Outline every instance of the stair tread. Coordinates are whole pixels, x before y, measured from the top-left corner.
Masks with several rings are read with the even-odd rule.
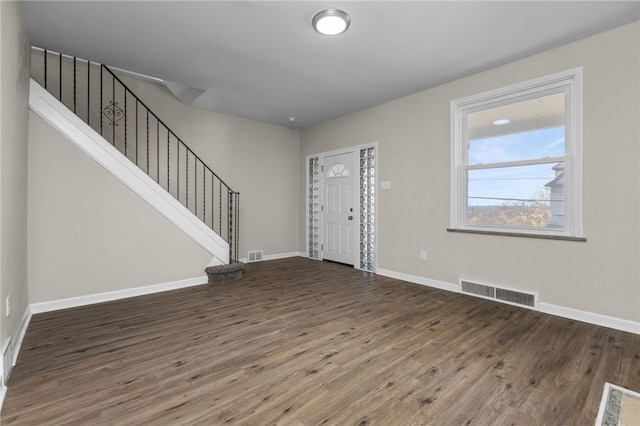
[[[210,266],[205,269],[205,271],[207,274],[211,273],[216,274],[216,273],[220,274],[239,271],[243,270],[244,266],[244,263],[238,262],[222,265]]]

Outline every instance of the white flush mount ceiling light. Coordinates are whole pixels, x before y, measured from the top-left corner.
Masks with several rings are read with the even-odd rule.
[[[505,118],[501,118],[503,119],[498,119],[494,121],[493,122],[494,125],[498,126],[508,124],[510,123],[510,120]]]
[[[333,8],[320,11],[312,18],[312,25],[317,32],[324,35],[338,35],[344,33],[348,28],[350,24],[350,16],[342,10],[334,9]]]

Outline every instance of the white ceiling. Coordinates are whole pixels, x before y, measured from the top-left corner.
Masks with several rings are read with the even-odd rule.
[[[165,80],[170,88],[187,103],[216,111],[294,128],[302,128],[413,93],[575,40],[640,19],[640,1],[354,1],[198,1],[194,2],[110,1],[61,2],[57,1],[25,1],[22,7],[33,45],[88,59]],[[345,34],[333,37],[321,36],[311,28],[311,19],[316,12],[327,7],[341,8],[351,16],[351,26]],[[287,117],[297,117],[293,123]]]
[[[565,93],[556,93],[518,102],[478,111],[468,114],[467,119],[468,135],[469,139],[477,139],[538,129],[564,125],[565,103]],[[494,125],[494,120],[508,118],[509,122],[501,125]]]

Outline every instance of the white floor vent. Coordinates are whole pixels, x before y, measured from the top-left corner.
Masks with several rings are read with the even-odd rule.
[[[460,279],[460,291],[464,293],[513,305],[525,307],[538,310],[538,292],[525,292],[518,290],[514,290],[502,287],[494,286]]]
[[[254,262],[261,261],[263,257],[263,252],[262,250],[258,250],[256,251],[249,251],[248,254],[248,262]]]

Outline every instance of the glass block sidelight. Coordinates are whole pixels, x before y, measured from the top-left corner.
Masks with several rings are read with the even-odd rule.
[[[375,237],[374,228],[375,188],[375,152],[373,147],[360,149],[360,241],[359,245],[360,255],[360,268],[369,271],[375,271]]]
[[[320,259],[320,169],[319,157],[309,159],[308,170],[309,175],[308,180],[309,184],[308,191],[309,196],[308,205],[309,224],[308,237],[309,241],[308,254],[310,258]]]

